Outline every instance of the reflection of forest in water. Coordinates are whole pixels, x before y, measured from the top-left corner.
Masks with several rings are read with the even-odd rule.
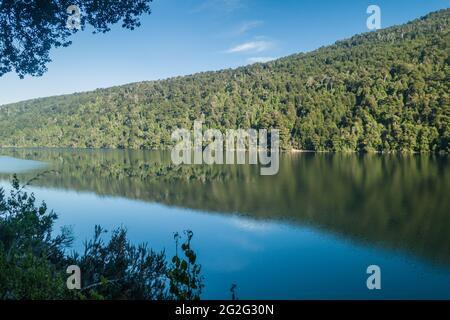
[[[24,150],[2,149],[0,154],[26,159],[45,161],[51,164],[49,169],[57,171],[46,175],[32,184],[40,186],[81,191],[89,191],[106,196],[118,196],[219,213],[237,213],[258,219],[288,220],[298,224],[308,224],[347,237],[405,251],[444,265],[450,266],[450,203],[448,195],[450,184],[450,174],[447,157],[420,156],[301,154],[283,155],[280,161],[280,173],[275,176],[260,176],[258,166],[173,166],[170,162],[170,154],[166,152],[63,150],[28,149]],[[35,176],[39,171],[19,175],[23,181]],[[6,179],[8,175],[0,173],[0,178]]]

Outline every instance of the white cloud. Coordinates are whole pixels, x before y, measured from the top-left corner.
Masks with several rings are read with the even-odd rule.
[[[241,35],[249,31],[262,25],[263,25],[263,21],[257,20],[253,20],[255,21],[248,21],[241,24],[236,30],[236,34]]]
[[[257,53],[269,50],[273,47],[273,43],[268,41],[251,41],[234,47],[228,50],[227,49],[227,53]]]
[[[247,60],[247,61],[252,64],[255,63],[263,63],[271,61],[277,59],[273,57],[252,57]]]
[[[267,232],[271,230],[272,229],[272,225],[270,223],[263,221],[254,220],[248,219],[241,217],[233,217],[231,220],[232,224],[240,229],[247,230],[245,231],[260,232]]]
[[[192,10],[191,9],[191,13],[196,13],[201,12],[207,10],[211,10],[220,11],[224,12],[229,13],[246,6],[244,5],[245,0],[206,0],[203,2],[198,6]]]

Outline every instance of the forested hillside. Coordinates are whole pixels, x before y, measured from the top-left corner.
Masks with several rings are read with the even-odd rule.
[[[294,55],[267,63],[216,72],[209,72],[159,81],[137,83],[85,93],[31,100],[0,107],[0,146],[20,146],[153,149],[171,146],[171,133],[177,127],[192,127],[193,121],[205,114],[205,127],[224,129],[233,128],[280,128],[282,137],[282,144],[285,149],[305,149],[319,151],[355,151],[450,152],[450,8],[429,15],[404,25],[356,36],[310,53]]]

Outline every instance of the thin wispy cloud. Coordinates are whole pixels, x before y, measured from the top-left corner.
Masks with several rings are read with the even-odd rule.
[[[236,30],[235,34],[240,35],[242,35],[246,33],[251,30],[261,26],[265,23],[264,22],[260,20],[255,20],[253,21],[247,21],[241,24]]]
[[[229,53],[258,53],[266,51],[272,48],[273,48],[274,44],[273,43],[269,41],[262,40],[260,41],[253,41],[244,43],[231,48],[225,52]]]
[[[245,4],[246,0],[205,0],[199,5],[193,9],[192,8],[191,13],[196,13],[205,11],[209,10],[213,10],[222,12],[229,13],[241,8],[245,7]]]
[[[252,64],[255,63],[265,63],[277,59],[273,57],[250,57],[252,58],[248,58],[247,61]]]
[[[247,231],[260,232],[267,232],[272,230],[273,226],[270,224],[266,222],[253,220],[249,219],[233,217],[231,221],[234,226]]]
[[[236,38],[244,35],[255,29],[264,25],[264,21],[260,20],[247,20],[249,21],[244,21],[228,29],[228,31],[224,31],[223,33],[218,33],[220,34],[216,35],[222,38]]]

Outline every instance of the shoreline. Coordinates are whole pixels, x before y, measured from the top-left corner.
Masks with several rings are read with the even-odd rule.
[[[395,154],[402,155],[431,155],[450,156],[450,153],[446,152],[431,152],[403,151],[371,151],[367,152],[363,151],[330,151],[324,150],[320,151],[301,149],[292,148],[287,150],[281,150],[280,148],[280,153],[285,154],[309,154],[307,153],[316,154],[370,154],[391,155]],[[122,148],[99,148],[77,147],[59,147],[51,146],[53,147],[43,146],[24,147],[12,146],[0,146],[0,150],[15,150],[13,149],[22,150],[39,150],[43,149],[52,150],[68,150],[91,151],[157,151],[170,152],[172,148],[168,147],[155,149],[144,149]],[[243,151],[249,152],[246,148],[245,150],[235,149],[234,152]],[[259,147],[257,151],[262,151]]]

